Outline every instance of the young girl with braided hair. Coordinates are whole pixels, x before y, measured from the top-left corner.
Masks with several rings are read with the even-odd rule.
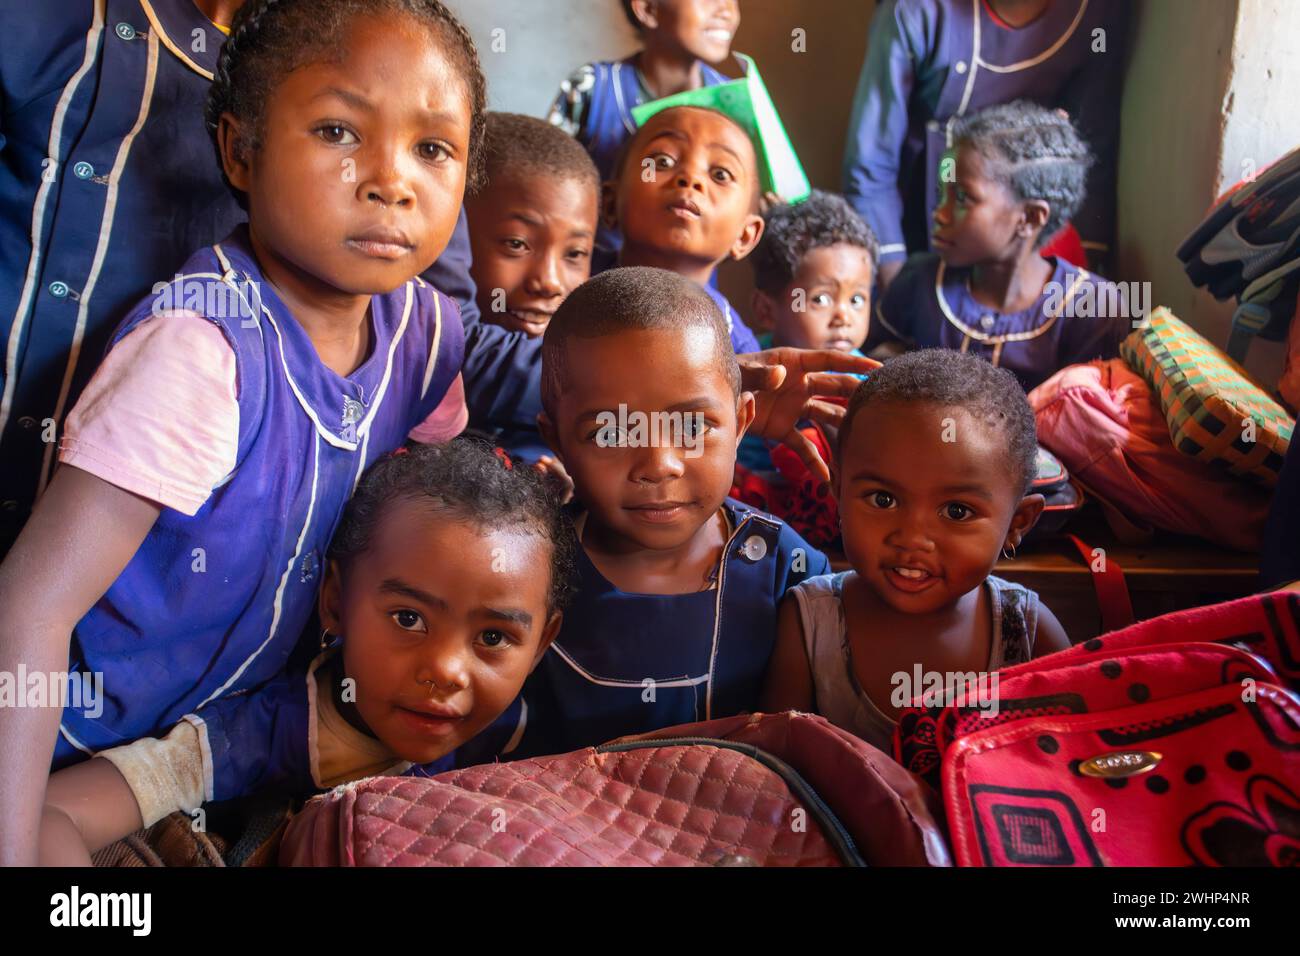
[[[1040,247],[1081,207],[1091,155],[1065,113],[1022,100],[989,108],[958,120],[939,168],[940,196],[932,218],[932,251],[911,257],[881,301],[870,345],[896,338],[918,348],[941,347],[973,353],[1013,372],[1028,391],[1064,366],[1117,355],[1119,343],[1140,319],[1118,286],[1064,260],[1040,255]]]
[[[464,339],[456,304],[418,278],[443,251],[455,226],[465,190],[478,179],[486,86],[470,35],[439,0],[251,0],[234,16],[205,111],[222,171],[249,216],[225,241],[196,251],[182,270],[129,312],[113,337],[104,362],[69,416],[55,477],[0,571],[0,669],[63,674],[82,691],[50,706],[11,710],[0,728],[0,778],[9,781],[0,811],[0,843],[9,862],[32,863],[47,773],[143,737],[167,732],[182,718],[276,679],[309,620],[324,573],[327,546],[343,508],[367,464],[408,440],[445,441],[462,429],[467,415],[458,382]]]

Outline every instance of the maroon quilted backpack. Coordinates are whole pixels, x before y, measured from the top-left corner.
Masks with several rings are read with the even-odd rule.
[[[950,858],[931,806],[932,793],[884,754],[815,715],[788,714],[748,715],[676,727],[562,755],[468,768],[433,777],[376,777],[341,787],[309,802],[290,825],[279,851],[282,866],[692,866],[786,866],[949,865]]]

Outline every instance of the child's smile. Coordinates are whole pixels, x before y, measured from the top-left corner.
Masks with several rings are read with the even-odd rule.
[[[311,305],[343,295],[357,297],[392,291],[431,265],[449,240],[458,215],[466,180],[471,120],[466,83],[425,27],[407,17],[356,18],[337,62],[315,61],[287,75],[269,96],[260,130],[243,130],[244,137],[257,136],[257,145],[226,167],[233,183],[248,194],[252,242],[267,275],[290,303]]]
[[[989,575],[1007,538],[1024,496],[1008,476],[1008,462],[993,430],[963,409],[889,402],[860,410],[839,468],[840,512],[847,558],[879,601],[900,613],[923,614],[943,610],[972,592]]]

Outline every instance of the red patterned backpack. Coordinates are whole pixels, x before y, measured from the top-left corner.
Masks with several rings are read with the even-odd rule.
[[[1300,866],[1300,594],[1277,592],[1158,617],[999,673],[995,707],[953,706],[909,709],[902,716],[894,743],[897,759],[941,788],[954,855],[959,865],[1157,866],[1212,865]]]

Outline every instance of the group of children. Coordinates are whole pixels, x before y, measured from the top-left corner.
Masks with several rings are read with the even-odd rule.
[[[640,56],[582,70],[564,86],[554,122],[485,111],[484,77],[470,36],[437,0],[347,0],[325,16],[308,0],[249,0],[230,25],[206,112],[223,175],[247,211],[247,225],[193,255],[178,275],[130,311],[67,424],[58,471],[0,572],[6,662],[103,675],[104,712],[25,713],[8,720],[0,769],[9,779],[6,835],[32,858],[69,863],[171,812],[272,787],[307,792],[380,772],[434,773],[453,764],[561,752],[629,734],[762,708],[814,710],[887,751],[892,730],[891,674],[990,670],[1069,646],[1062,628],[1032,592],[990,575],[997,559],[1034,525],[1044,500],[1031,492],[1036,435],[1024,389],[1064,365],[1115,353],[1120,326],[1066,319],[1045,309],[1049,284],[1102,281],[1039,253],[1082,200],[1088,150],[1062,114],[1019,101],[956,124],[934,227],[935,252],[905,266],[871,316],[881,252],[872,231],[843,199],[820,192],[792,206],[762,196],[759,149],[743,122],[710,108],[672,107],[633,127],[631,104],[716,80],[740,17],[735,0],[632,0],[624,5],[646,40]],[[801,427],[813,419],[832,437],[829,477],[849,570],[840,572],[784,521],[730,497],[743,438],[790,445],[820,481],[826,469]],[[421,277],[450,243],[464,201],[479,310],[509,341],[465,332],[456,303]],[[499,342],[522,393],[541,410],[531,428],[478,398],[471,360]],[[761,342],[711,281],[719,263],[753,254]],[[879,364],[861,353],[877,326],[920,348]],[[179,307],[193,283],[222,292],[231,314]]]

